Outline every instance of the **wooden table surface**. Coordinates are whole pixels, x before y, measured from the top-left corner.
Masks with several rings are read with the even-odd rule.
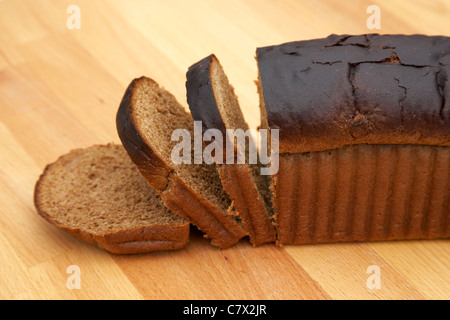
[[[0,298],[5,299],[450,299],[450,240],[308,245],[278,247],[270,244],[254,248],[245,240],[226,250],[217,250],[197,231],[192,232],[190,245],[185,250],[129,256],[117,256],[80,241],[51,226],[37,215],[32,201],[34,184],[45,165],[71,149],[100,143],[119,142],[115,125],[115,115],[126,86],[133,78],[143,75],[151,77],[172,92],[186,108],[185,73],[191,64],[212,53],[217,55],[236,90],[246,117],[252,128],[259,122],[258,98],[254,82],[257,72],[254,56],[256,47],[296,40],[324,37],[332,33],[414,33],[450,35],[450,1],[341,1],[257,1],[156,1],[0,0]],[[367,6],[377,4],[381,10],[381,30],[370,30],[367,26]],[[79,266],[81,289],[69,289],[67,268],[72,265]],[[69,29],[75,11],[70,11],[72,4],[80,9],[79,29]],[[376,274],[382,287],[374,288],[367,285]],[[377,266],[379,273],[367,273],[369,266]]]

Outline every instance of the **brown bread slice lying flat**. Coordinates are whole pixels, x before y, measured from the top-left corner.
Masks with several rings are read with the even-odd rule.
[[[180,249],[187,245],[189,237],[189,224],[186,219],[175,214],[165,207],[156,191],[147,184],[121,145],[95,145],[89,148],[73,150],[45,168],[35,187],[35,203],[38,213],[50,223],[76,237],[105,249],[110,252],[121,254],[142,253],[160,250],[169,250]]]
[[[171,157],[172,149],[180,142],[171,140],[172,132],[177,129],[187,129],[191,138],[191,144],[193,148],[194,128],[194,123],[192,118],[168,91],[162,88],[152,79],[145,77],[141,77],[132,81],[126,90],[118,111],[116,121],[119,136],[125,148],[149,184],[157,190],[167,207],[178,214],[186,217],[211,239],[211,244],[224,249],[234,244],[246,234],[234,212],[232,202],[222,187],[215,165],[195,164],[193,160],[194,154],[192,149],[190,164],[175,164]]]
[[[241,129],[246,132],[249,128],[245,120],[233,88],[230,84],[225,73],[218,60],[214,55],[210,55],[191,66],[188,71],[186,77],[187,100],[194,120],[202,122],[204,131],[211,129],[216,129],[220,130],[225,140],[227,134],[226,129]],[[276,241],[276,233],[271,221],[271,211],[270,194],[268,177],[260,175],[258,164],[249,164],[248,157],[248,143],[246,143],[246,164],[238,164],[235,158],[231,163],[218,163],[217,167],[224,189],[230,196],[242,220],[242,223],[249,235],[250,241],[255,245]],[[223,150],[223,155],[227,151]]]

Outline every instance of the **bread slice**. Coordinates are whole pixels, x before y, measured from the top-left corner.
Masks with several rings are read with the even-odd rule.
[[[188,244],[189,234],[189,224],[186,219],[175,214],[165,207],[156,191],[147,184],[121,145],[97,145],[83,149],[76,149],[62,156],[53,163],[47,166],[37,182],[34,195],[35,204],[38,213],[50,223],[76,237],[113,253],[122,254],[142,253],[160,250],[172,250],[182,248]]]
[[[175,97],[151,79],[146,77],[142,77],[133,80],[126,90],[118,111],[116,121],[119,136],[128,153],[150,185],[154,187],[159,193],[166,206],[173,211],[187,218],[211,239],[211,244],[224,249],[234,244],[244,237],[246,233],[234,211],[232,202],[228,195],[223,189],[215,165],[209,165],[203,162],[199,164],[194,164],[194,123],[192,117],[177,101]],[[178,164],[174,163],[171,156],[172,150],[180,142],[171,140],[172,133],[177,129],[183,129],[188,131],[191,139],[191,162]]]
[[[219,61],[213,54],[190,66],[186,76],[187,100],[194,120],[203,122],[203,131],[210,129],[217,129],[221,131],[225,141],[228,129],[241,129],[246,132],[249,128],[240,108],[238,100]],[[249,164],[249,141],[246,145],[245,164],[238,164],[235,153],[231,162],[226,161],[216,165],[225,191],[229,194],[242,220],[243,225],[249,234],[250,241],[256,246],[267,242],[274,242],[276,238],[275,230],[271,220],[272,210],[268,177],[260,175],[259,164]],[[227,150],[223,150],[224,155]]]

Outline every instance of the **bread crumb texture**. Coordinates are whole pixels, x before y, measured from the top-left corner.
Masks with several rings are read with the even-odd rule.
[[[36,186],[35,202],[41,215],[56,225],[72,229],[79,229],[96,236],[153,225],[182,225],[186,223],[185,219],[171,212],[163,205],[157,192],[148,185],[128,156],[122,145],[109,145],[98,145],[83,149],[76,149],[61,157],[55,162],[47,167]]]

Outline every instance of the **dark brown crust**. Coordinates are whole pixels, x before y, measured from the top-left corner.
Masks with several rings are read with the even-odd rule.
[[[156,251],[174,250],[183,248],[189,243],[189,230],[190,226],[188,222],[181,225],[164,225],[158,224],[131,229],[127,229],[107,234],[96,235],[79,228],[71,228],[61,224],[50,217],[45,211],[40,203],[39,198],[42,191],[42,182],[53,165],[58,162],[60,158],[53,163],[47,165],[37,181],[34,190],[34,203],[38,214],[51,224],[73,236],[83,241],[97,246],[115,254],[131,254],[146,253]]]
[[[212,54],[211,54],[189,67],[186,77],[187,81],[186,82],[187,100],[192,117],[197,121],[202,121],[203,129],[202,127],[203,132],[209,129],[219,129],[224,137],[226,133],[226,128],[216,104],[214,93],[210,79],[210,68],[211,60],[216,57]]]
[[[265,208],[265,204],[252,180],[252,177],[248,165],[228,164],[218,164],[217,166],[221,179],[224,190],[229,194],[240,217],[245,230],[248,232],[250,240],[254,245],[258,245],[268,242],[274,242],[276,238],[275,230],[271,222],[270,217]],[[187,101],[194,120],[203,122],[203,133],[209,129],[219,129],[224,137],[226,136],[226,126],[218,108],[211,79],[211,64],[214,59],[219,64],[215,55],[210,55],[189,67],[186,77]],[[223,152],[225,158],[227,153]]]
[[[243,164],[226,164],[222,165],[218,165],[218,171],[222,181],[223,186],[233,201],[236,208],[242,220],[242,223],[245,229],[249,234],[250,241],[256,246],[265,243],[276,241],[276,233],[273,225],[266,210],[264,202],[255,185],[252,181],[252,177],[248,166]]]
[[[217,207],[208,202],[177,178],[172,167],[161,159],[144,140],[135,125],[132,113],[132,97],[134,88],[137,82],[142,80],[155,82],[153,80],[145,77],[141,77],[132,81],[128,87],[123,98],[118,111],[116,121],[118,132],[121,140],[130,157],[149,184],[157,190],[167,207],[178,214],[189,218],[190,222],[198,226],[212,241],[211,243],[221,248],[225,248],[234,244],[247,234],[239,224],[228,217],[227,214]],[[215,225],[209,227],[207,221],[216,221]]]
[[[278,238],[281,244],[296,244],[359,241],[376,241],[410,239],[434,239],[450,237],[450,218],[449,214],[450,196],[450,147],[410,145],[367,145],[361,144],[327,151],[298,154],[280,154],[280,165],[278,174],[274,177],[272,186],[274,193],[273,201],[276,212]]]
[[[167,185],[169,174],[173,169],[159,157],[153,149],[151,149],[143,139],[133,122],[132,113],[132,105],[131,100],[135,86],[143,77],[132,80],[126,90],[119,107],[116,118],[116,124],[119,137],[123,145],[130,157],[137,166],[139,170],[151,186],[157,190],[164,190]]]
[[[225,215],[220,209],[213,205],[208,201],[199,197],[179,179],[175,175],[171,175],[169,183],[165,191],[161,193],[161,197],[168,208],[182,216],[187,218],[201,230],[206,233],[206,237],[211,238],[211,244],[220,248],[228,248],[236,243],[247,234],[236,221]]]
[[[280,130],[280,153],[296,153],[327,150],[355,144],[413,144],[450,146],[450,42],[450,37],[415,35],[383,35],[369,34],[356,36],[344,35],[332,35],[327,38],[289,43],[257,49],[257,58],[269,127]]]

